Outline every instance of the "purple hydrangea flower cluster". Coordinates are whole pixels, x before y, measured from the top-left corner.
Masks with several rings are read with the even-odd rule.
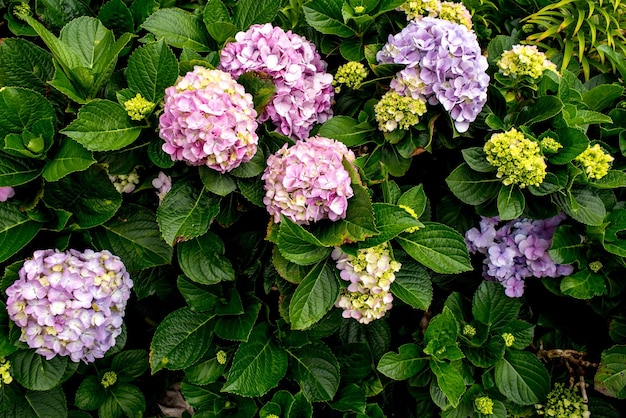
[[[480,253],[485,255],[483,275],[487,280],[498,281],[506,288],[505,292],[508,297],[522,297],[524,290],[524,280],[529,277],[552,277],[567,276],[573,272],[573,265],[556,264],[549,255],[548,250],[551,246],[555,229],[565,217],[563,213],[550,218],[542,220],[533,220],[525,218],[520,218],[500,224],[499,217],[488,218],[483,216],[480,222],[480,229],[474,228],[467,231],[465,237],[469,251],[473,253]]]
[[[71,249],[65,252],[54,250],[35,250],[33,257],[25,262],[19,273],[19,278],[6,291],[8,297],[6,307],[10,317],[22,330],[20,339],[49,360],[57,355],[68,356],[75,362],[81,361],[88,363],[102,357],[115,344],[116,338],[121,333],[126,304],[133,284],[120,258],[105,250],[100,252],[87,249],[84,253]]]
[[[345,218],[349,199],[353,196],[350,175],[343,165],[343,158],[352,163],[355,159],[355,154],[342,143],[328,138],[316,136],[297,142],[289,148],[286,143],[282,148],[268,158],[267,166],[261,178],[265,181],[266,194],[263,200],[270,215],[274,216],[274,222],[279,223],[282,215],[299,224],[309,224],[326,218],[335,221]]]
[[[235,41],[225,45],[220,54],[221,60],[219,68],[237,77],[245,72],[254,71],[266,74],[273,79],[277,92],[258,119],[262,122],[270,119],[280,134],[300,139],[308,138],[311,127],[316,123],[322,123],[332,116],[331,106],[334,94],[333,76],[325,72],[327,65],[316,51],[314,44],[297,34],[269,24],[253,25],[245,32],[236,33]]]
[[[15,195],[15,191],[14,191],[13,187],[7,186],[5,187],[0,187],[0,202],[4,202]]]
[[[159,135],[165,142],[162,148],[174,161],[181,160],[191,165],[204,165],[223,173],[227,172],[250,160],[257,151],[258,138],[256,132],[258,125],[256,121],[257,114],[253,105],[252,96],[226,72],[196,66],[193,70],[180,79],[177,84],[166,89],[164,111],[159,120]]]
[[[438,18],[424,17],[416,21],[412,21],[398,34],[389,36],[388,42],[377,55],[378,62],[383,63],[405,64],[406,68],[398,73],[391,85],[398,93],[411,96],[416,99],[422,97],[432,105],[440,103],[453,119],[457,130],[461,132],[467,131],[470,123],[474,121],[486,102],[489,77],[486,72],[488,65],[486,58],[482,54],[475,33],[462,25]]]

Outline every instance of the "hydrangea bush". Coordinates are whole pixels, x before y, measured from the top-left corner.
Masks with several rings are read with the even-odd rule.
[[[596,24],[582,12],[563,18],[564,39],[557,35],[549,6],[522,1],[286,0],[213,0],[197,2],[137,0],[30,2],[0,0],[0,273],[3,296],[0,319],[0,417],[347,417],[620,417],[626,409],[625,204],[626,58],[607,22],[591,49],[573,51],[572,35],[584,46]],[[620,23],[623,6],[598,7],[588,15]]]

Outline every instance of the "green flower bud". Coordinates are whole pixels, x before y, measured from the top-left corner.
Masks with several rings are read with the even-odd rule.
[[[494,403],[492,399],[487,396],[483,396],[475,399],[474,402],[475,407],[476,411],[480,413],[485,415],[489,415],[493,414],[493,409]]]
[[[111,371],[107,371],[103,376],[101,381],[101,385],[105,388],[107,388],[115,384],[117,380],[117,375],[115,372]]]

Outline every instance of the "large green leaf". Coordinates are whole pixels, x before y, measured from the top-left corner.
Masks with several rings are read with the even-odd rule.
[[[343,116],[339,115],[329,119],[320,128],[318,134],[321,136],[334,139],[341,142],[350,147],[359,146],[371,140],[371,133],[377,129],[367,124],[365,126],[349,116]]]
[[[115,355],[111,363],[111,368],[118,373],[126,376],[139,377],[149,368],[148,351],[141,349],[132,349],[123,351]]]
[[[181,268],[187,277],[198,283],[208,285],[218,283],[222,281],[231,281],[235,280],[235,272],[229,259],[224,256],[225,250],[222,240],[215,234],[209,231],[202,236],[180,243],[177,249],[178,260]]]
[[[15,186],[27,183],[39,177],[42,170],[41,165],[22,158],[16,158],[0,152],[0,187]]]
[[[554,154],[548,155],[547,158],[549,162],[560,165],[565,164],[571,161],[577,156],[588,148],[589,144],[589,140],[584,132],[579,129],[570,127],[557,129],[556,133],[557,137],[555,138],[563,147]]]
[[[626,230],[626,210],[622,209],[616,209],[610,213],[606,220],[608,224],[605,230],[604,236],[603,247],[609,252],[622,257],[626,256],[626,239],[623,239],[622,235],[624,230]]]
[[[166,8],[158,10],[149,16],[140,27],[150,32],[160,39],[164,39],[165,42],[173,47],[180,48],[186,47],[198,52],[210,52],[209,43],[210,39],[206,30],[200,17],[184,10],[176,8]]]
[[[344,23],[342,15],[342,10],[343,0],[314,0],[307,3],[302,9],[307,23],[319,32],[329,35],[335,35],[346,38],[356,35],[356,31]]]
[[[61,138],[59,147],[56,153],[46,164],[42,173],[43,178],[50,182],[56,181],[73,172],[84,170],[96,162],[92,153],[75,141],[69,138]]]
[[[626,399],[626,346],[622,345],[616,345],[604,351],[601,357],[601,361],[594,378],[595,389],[607,396],[623,399]]]
[[[529,405],[536,404],[545,399],[550,390],[550,377],[544,365],[534,354],[524,351],[513,350],[505,352],[505,357],[496,364],[495,369],[495,383],[500,392],[513,402],[522,405]]]
[[[273,0],[239,0],[236,5],[233,18],[238,29],[243,30],[247,30],[251,25],[268,23],[273,21],[281,7],[281,3]]]
[[[165,43],[161,40],[136,49],[129,58],[126,73],[129,88],[134,92],[139,93],[146,99],[154,103],[158,103],[164,96],[166,88],[175,84],[178,76],[178,62],[175,55]]]
[[[498,213],[501,220],[512,220],[521,216],[525,207],[525,198],[520,188],[515,185],[505,186],[503,185],[498,194],[497,201]]]
[[[101,249],[108,249],[120,257],[129,271],[133,271],[171,263],[172,248],[162,240],[159,232],[155,214],[146,208],[137,205],[131,204],[123,206],[114,218],[104,224],[92,234],[95,245]]]
[[[401,345],[398,349],[398,353],[392,352],[386,353],[380,360],[377,366],[377,370],[389,378],[396,380],[405,380],[416,374],[426,366],[428,362],[428,358],[422,355],[420,347],[412,343]]]
[[[48,52],[25,39],[15,38],[5,38],[0,45],[0,86],[11,86],[27,88],[31,89],[41,94],[45,94],[47,87],[46,82],[52,79],[54,72],[54,66],[52,61],[52,57]]]
[[[29,349],[25,349],[15,352],[10,356],[11,366],[11,373],[15,380],[28,389],[35,390],[50,390],[60,383],[68,367],[69,357],[56,356],[49,360]]]
[[[184,298],[190,308],[195,311],[211,311],[215,310],[219,303],[219,297],[210,291],[212,290],[207,286],[199,284],[191,280],[184,275],[180,275],[177,279],[177,286],[179,291]]]
[[[415,232],[401,234],[396,239],[407,253],[416,260],[434,271],[439,273],[452,274],[472,270],[469,258],[469,254],[463,237],[455,230],[445,225],[433,222],[424,222],[425,227]]]
[[[56,116],[53,106],[42,95],[32,90],[18,87],[4,87],[0,89],[0,139],[4,139],[6,135],[13,133],[21,135],[25,129],[30,130],[37,120],[50,119],[56,124]]]
[[[454,359],[462,358],[463,354],[459,355],[456,341],[458,337],[459,330],[459,326],[452,310],[444,305],[443,311],[431,319],[424,335],[424,342],[427,346],[422,350],[437,360],[452,359],[451,357],[459,357]]]
[[[463,202],[470,205],[479,205],[495,197],[498,193],[501,184],[501,180],[497,178],[492,174],[480,173],[471,169],[468,164],[463,163],[454,170],[446,179],[446,183],[454,195]]]
[[[260,301],[255,297],[247,294],[244,298],[244,313],[239,315],[231,315],[218,317],[215,327],[215,333],[222,339],[233,341],[247,341],[255,324],[262,305]]]
[[[210,36],[220,44],[236,34],[238,30],[237,26],[233,23],[229,10],[223,2],[222,0],[207,0],[203,15],[203,21]]]
[[[195,312],[185,307],[172,312],[160,323],[155,332],[150,347],[150,366],[153,374],[162,369],[179,370],[187,367],[199,361],[207,350],[209,346],[213,331],[212,320],[215,314],[204,312]]]
[[[376,227],[380,233],[367,239],[359,245],[360,248],[376,246],[394,238],[406,230],[412,228],[418,228],[424,225],[416,219],[405,209],[397,205],[382,203],[373,203],[373,207],[376,219]]]
[[[198,190],[190,183],[184,181],[180,181],[173,184],[172,188],[166,195],[157,211],[157,219],[161,233],[166,242],[172,246],[176,243],[200,236],[206,233],[215,216],[219,213],[219,198],[210,195],[205,188]]]
[[[98,414],[101,417],[118,417],[125,416],[135,418],[141,418],[145,412],[146,406],[146,402],[143,394],[140,389],[134,385],[127,383],[119,383],[113,387],[103,404],[99,407]]]
[[[288,361],[288,354],[273,341],[271,329],[267,323],[260,323],[253,330],[247,342],[241,343],[234,357],[233,362],[222,391],[250,397],[261,396],[271,389],[277,386],[278,382],[282,379],[287,371]]]
[[[594,226],[601,225],[606,215],[606,209],[602,200],[597,194],[590,190],[584,189],[575,189],[567,194],[558,193],[554,195],[555,202],[559,205],[566,214],[578,221],[584,224]]]
[[[590,269],[587,268],[576,272],[564,278],[561,282],[560,289],[563,294],[579,299],[588,299],[605,294],[607,291],[604,275],[594,272]]]
[[[67,416],[68,412],[66,397],[61,387],[57,386],[49,390],[29,390],[24,394],[29,406],[32,410],[32,416],[39,418],[58,417]]]
[[[560,113],[564,106],[562,101],[558,97],[552,96],[541,96],[531,105],[527,106],[518,114],[517,125],[525,125],[529,126],[536,123],[549,119]]]
[[[330,253],[330,249],[325,247],[314,235],[289,219],[283,216],[279,228],[278,243],[278,248],[282,256],[289,261],[301,265],[311,265],[327,257]]]
[[[433,359],[431,359],[429,363],[432,371],[436,377],[438,386],[445,395],[452,407],[456,407],[459,403],[462,396],[465,392],[466,388],[465,382],[459,370],[451,364],[447,362],[439,362]]]
[[[99,165],[93,165],[86,170],[66,176],[56,182],[46,184],[43,201],[47,206],[71,212],[76,226],[80,228],[90,228],[101,224],[112,218],[120,207],[122,202],[121,196],[113,186],[103,166]]]
[[[6,260],[16,253],[33,239],[41,228],[41,224],[30,219],[27,214],[19,210],[18,205],[8,202],[0,204],[0,263]]]
[[[331,309],[337,298],[339,291],[339,286],[334,269],[330,264],[323,261],[313,267],[311,270],[298,286],[292,297],[289,307],[289,315],[292,328],[301,330],[308,328],[312,325],[321,320],[324,315]]]
[[[138,137],[142,128],[133,124],[123,107],[112,101],[101,99],[95,99],[85,105],[79,110],[77,118],[60,132],[72,138],[91,151],[110,151],[120,149],[134,142]]]
[[[339,384],[339,364],[334,355],[327,346],[320,342],[297,349],[293,349],[289,351],[292,361],[292,366],[291,368],[293,377],[300,385],[302,391],[307,399],[312,402],[328,401],[332,399],[337,391]]]
[[[398,198],[397,205],[406,206],[412,209],[415,213],[418,218],[422,216],[428,205],[428,198],[425,192],[422,184],[410,188],[407,190]]]
[[[494,331],[501,328],[510,321],[516,319],[521,306],[517,299],[510,298],[505,295],[503,286],[497,283],[489,282],[486,281],[481,283],[474,295],[472,303],[472,313],[476,319],[489,326]]]
[[[552,240],[552,244],[548,252],[553,261],[560,264],[570,264],[575,262],[579,262],[583,259],[585,251],[585,246],[574,226],[568,225],[559,225],[555,231]]]
[[[424,268],[403,252],[396,250],[395,255],[396,260],[402,263],[401,270],[395,273],[395,280],[391,285],[391,291],[394,296],[416,309],[427,310],[432,300],[433,294],[433,289],[429,274]]]

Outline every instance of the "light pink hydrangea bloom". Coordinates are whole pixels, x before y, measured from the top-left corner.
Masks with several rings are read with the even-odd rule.
[[[164,111],[159,120],[159,135],[165,142],[162,148],[174,160],[182,160],[191,165],[204,165],[223,173],[227,172],[250,160],[257,151],[258,138],[255,131],[258,125],[256,121],[257,114],[254,108],[251,95],[227,73],[219,70],[211,70],[197,66],[189,72],[173,86],[166,89]]]
[[[266,194],[263,201],[276,223],[280,222],[281,214],[299,224],[307,224],[324,219],[335,221],[345,218],[349,199],[353,196],[350,177],[342,162],[344,158],[351,163],[355,160],[354,153],[342,143],[328,138],[316,136],[297,142],[291,147],[284,146],[268,158],[266,168],[262,177],[265,182]]]
[[[154,188],[157,189],[157,195],[159,198],[160,203],[172,187],[171,177],[167,175],[161,171],[156,178],[153,179],[151,183]]]
[[[7,186],[5,187],[0,187],[0,202],[4,202],[15,195],[15,193],[13,187]]]
[[[332,114],[331,106],[335,90],[332,85],[333,76],[325,72],[327,65],[317,53],[314,45],[301,36],[269,24],[253,25],[245,32],[236,33],[235,42],[227,43],[221,52],[221,62],[219,68],[237,77],[246,72],[257,71],[269,75],[273,80],[276,87],[276,94],[260,116],[259,121],[271,120],[280,134],[300,139],[307,138],[314,123],[324,123]]]
[[[5,290],[8,296],[6,308],[11,320],[22,329],[20,339],[48,360],[58,355],[70,357],[73,362],[82,361],[88,363],[103,357],[108,350],[115,345],[116,338],[121,333],[125,308],[133,283],[120,258],[105,250],[100,252],[88,250],[82,253],[72,249],[66,252],[55,250],[39,250],[34,252],[33,258],[26,261],[19,272],[19,279]]]

